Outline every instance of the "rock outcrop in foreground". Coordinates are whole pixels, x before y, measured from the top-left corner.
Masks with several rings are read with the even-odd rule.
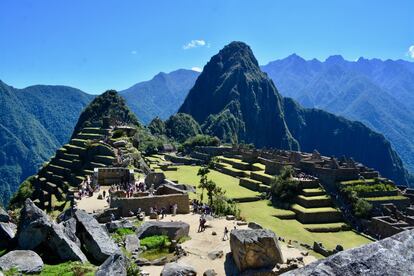
[[[77,210],[75,213],[75,217],[77,221],[77,233],[82,243],[87,248],[91,258],[98,263],[102,263],[107,260],[107,258],[115,254],[121,253],[119,248],[111,238],[108,234],[94,218],[83,210]]]
[[[56,258],[62,261],[76,261],[87,262],[87,258],[75,242],[69,239],[64,232],[62,225],[57,224],[49,219],[45,212],[40,209],[29,199],[27,199],[21,212],[17,235],[18,244],[20,248],[38,251],[48,251],[47,257]]]
[[[189,236],[189,231],[190,225],[184,222],[170,222],[152,221],[148,221],[143,224],[138,228],[137,233],[138,238],[141,239],[149,236],[158,235],[166,235],[172,240],[178,240],[183,237]]]
[[[109,257],[108,257],[106,261],[99,267],[95,275],[98,276],[105,276],[110,275],[125,276],[127,275],[127,271],[128,261],[124,254],[115,254]]]
[[[239,230],[232,230],[230,236],[230,246],[234,261],[240,272],[250,269],[267,268],[265,267],[273,268],[278,263],[283,263],[283,259],[282,252],[279,246],[275,233],[266,229],[241,229]]]
[[[356,248],[344,251],[322,260],[310,264],[302,268],[288,272],[282,275],[290,276],[323,275],[340,275],[344,276],[359,275],[414,275],[414,230],[409,230],[397,234],[391,237],[369,244]]]
[[[42,271],[44,264],[40,256],[36,252],[29,250],[16,250],[8,253],[0,258],[0,270],[4,271],[9,270],[13,268],[17,269],[17,272],[30,274],[34,273],[38,273]]]
[[[161,276],[178,276],[176,275],[185,276],[193,276],[197,275],[197,273],[195,269],[191,266],[185,264],[173,263],[169,263],[165,265],[161,273]]]

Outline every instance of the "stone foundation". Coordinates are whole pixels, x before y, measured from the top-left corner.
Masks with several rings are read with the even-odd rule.
[[[172,194],[168,195],[159,195],[142,197],[130,198],[112,198],[110,202],[110,208],[119,208],[120,216],[129,216],[129,211],[136,212],[139,208],[146,213],[149,214],[151,208],[157,207],[159,209],[164,208],[168,211],[170,210],[170,206],[177,204],[177,213],[182,214],[186,214],[190,213],[189,198],[188,194]]]

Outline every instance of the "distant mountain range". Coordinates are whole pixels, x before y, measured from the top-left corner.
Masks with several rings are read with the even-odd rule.
[[[296,55],[292,55],[284,59],[274,61],[262,67],[263,71],[267,73],[273,80],[281,93],[285,96],[293,98],[306,107],[316,107],[345,117],[354,120],[359,120],[371,128],[383,134],[392,144],[410,171],[414,171],[414,111],[412,107],[414,103],[414,63],[401,60],[394,61],[390,60],[382,61],[378,59],[367,59],[361,58],[357,61],[346,61],[340,56],[331,56],[323,62],[316,60],[306,60]]]
[[[49,158],[58,147],[68,140],[81,111],[94,97],[76,89],[64,86],[50,86],[40,85],[32,86],[22,89],[16,89],[0,81],[0,202],[5,203],[25,178],[35,173],[40,165]]]
[[[268,76],[262,72],[249,46],[241,42],[233,42],[226,46],[206,64],[201,74],[180,108],[179,112],[190,114],[201,125],[204,132],[218,137],[228,142],[239,142],[252,143],[259,147],[269,147],[305,151],[310,152],[316,149],[323,155],[344,156],[351,157],[380,171],[382,175],[392,179],[400,184],[408,184],[409,176],[401,160],[384,136],[371,130],[360,122],[354,122],[321,110],[310,108],[304,108],[290,98],[283,98],[278,92],[275,86]]]
[[[367,59],[361,58],[357,61],[346,61],[340,56],[332,56],[323,61],[315,60],[306,60],[294,54],[284,59],[277,60],[260,67],[274,82],[280,93],[284,96],[293,98],[305,107],[313,107],[325,110],[352,120],[358,120],[385,136],[390,142],[410,171],[414,173],[414,118],[414,111],[411,107],[414,103],[414,63],[402,60],[391,60]],[[163,120],[176,112],[190,89],[194,84],[199,73],[189,70],[181,69],[168,74],[161,73],[149,81],[141,83],[121,92],[126,99],[128,104],[142,122],[146,124],[156,116],[160,116]],[[157,83],[163,83],[165,88],[167,83],[174,83],[181,86],[172,93],[167,88],[157,89]],[[156,101],[161,90],[169,92],[163,93],[162,102]],[[142,104],[150,99],[150,104]],[[147,110],[153,111],[147,116]]]
[[[390,142],[410,171],[414,170],[414,112],[411,107],[414,103],[414,63],[401,60],[393,61],[389,60],[383,61],[376,59],[367,60],[362,58],[354,62],[344,60],[341,56],[333,56],[322,62],[315,59],[305,60],[295,54],[283,59],[277,60],[261,67],[272,79],[282,95],[291,97],[304,106],[320,108],[353,120],[358,120],[384,135]],[[79,115],[83,109],[94,97],[74,88],[63,86],[36,85],[21,89],[14,88],[0,81],[0,199],[8,199],[21,181],[36,171],[38,167],[52,155],[54,151],[69,139]],[[200,73],[190,70],[181,69],[168,73],[159,73],[150,80],[139,83],[119,93],[125,98],[128,105],[142,123],[147,124],[156,116],[166,119],[177,112]],[[286,132],[286,143],[292,143]],[[287,100],[283,99],[284,105],[288,106]],[[291,136],[294,130],[288,129]],[[235,121],[234,127],[240,122]]]
[[[164,120],[176,113],[179,107],[182,103],[193,85],[199,74],[198,72],[190,70],[180,69],[167,74],[162,72],[158,74],[151,80],[138,83],[127,89],[119,92],[125,98],[127,103],[130,108],[137,116],[142,123],[147,124],[154,118],[157,116]]]

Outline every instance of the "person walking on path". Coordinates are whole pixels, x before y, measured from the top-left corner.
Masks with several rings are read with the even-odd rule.
[[[227,227],[224,228],[224,232],[223,241],[224,241],[229,239],[228,234],[229,231]]]

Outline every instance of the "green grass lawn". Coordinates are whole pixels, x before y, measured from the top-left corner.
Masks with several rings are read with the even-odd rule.
[[[241,203],[237,204],[241,210],[241,216],[245,218],[248,221],[254,221],[260,224],[264,227],[272,230],[279,236],[281,236],[288,240],[295,240],[312,245],[314,241],[322,242],[327,249],[333,249],[337,244],[341,244],[346,249],[356,247],[371,242],[370,240],[352,231],[346,231],[326,233],[314,233],[307,231],[304,227],[307,225],[302,224],[296,220],[282,220],[273,216],[285,210],[278,209],[268,205],[268,201],[264,200],[255,202]]]
[[[307,188],[303,189],[304,192],[311,193],[319,192],[323,192],[325,191],[321,188]]]
[[[234,158],[229,158],[221,156],[219,157],[218,158],[218,159],[224,162],[224,161],[228,161],[241,164],[246,165],[248,165],[248,163],[242,161],[242,160]]]
[[[375,179],[369,179],[361,180],[360,179],[356,180],[344,181],[340,182],[340,184],[345,185],[354,185],[367,184],[371,184],[376,183],[377,180]]]
[[[338,210],[332,207],[328,207],[310,208],[306,208],[298,204],[293,204],[291,207],[291,208],[299,211],[305,213],[311,213],[328,212],[339,212]]]
[[[299,195],[298,197],[302,198],[302,199],[311,201],[314,200],[322,200],[329,199],[331,198],[327,195],[313,196],[309,196]]]
[[[365,197],[364,199],[368,201],[382,201],[399,200],[407,200],[407,197],[401,196],[383,196],[381,197]]]
[[[259,168],[264,171],[266,167],[264,164],[258,163],[254,163],[253,166]]]
[[[226,196],[230,198],[236,198],[253,197],[259,195],[259,193],[250,190],[239,185],[239,179],[222,173],[212,169],[208,176],[210,179],[216,182],[218,186],[222,187],[226,192]],[[177,180],[179,183],[192,185],[193,186],[198,186],[200,178],[197,174],[200,166],[177,166],[177,171],[165,171],[164,173],[168,179],[173,180]],[[194,194],[190,194],[190,198],[194,198],[196,196]],[[197,194],[199,195],[201,191],[197,188]]]

